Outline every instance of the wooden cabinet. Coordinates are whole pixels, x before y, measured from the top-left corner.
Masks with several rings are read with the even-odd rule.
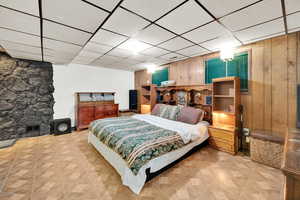
[[[213,125],[209,127],[210,138],[209,141],[210,145],[214,148],[223,151],[233,154],[236,154],[238,150],[238,131],[240,114],[239,110],[240,102],[240,79],[237,77],[227,77],[221,78],[213,79],[213,94],[212,98],[213,102],[213,108],[212,117]]]
[[[76,113],[75,118],[76,126],[77,130],[80,130],[88,128],[89,124],[93,121],[97,119],[107,118],[114,117],[118,117],[119,113],[119,105],[114,103],[114,93],[91,93],[86,92],[86,93],[75,93],[76,99],[75,109]]]
[[[78,126],[81,127],[87,127],[90,123],[92,121],[95,119],[94,112],[94,106],[90,105],[88,106],[79,106],[78,111]]]
[[[228,130],[210,126],[209,129],[209,133],[210,137],[209,140],[209,144],[214,148],[223,151],[233,154],[236,154],[237,150],[237,148],[236,143],[237,145],[236,138],[237,138],[236,135],[237,135],[235,130]]]

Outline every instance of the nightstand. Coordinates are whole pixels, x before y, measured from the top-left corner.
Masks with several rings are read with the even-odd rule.
[[[209,133],[210,137],[209,139],[209,143],[211,146],[212,147],[218,150],[226,152],[234,155],[235,154],[237,153],[237,133],[235,129],[234,128],[222,127],[209,126]]]

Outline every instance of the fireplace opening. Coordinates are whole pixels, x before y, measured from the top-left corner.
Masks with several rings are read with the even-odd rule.
[[[31,126],[26,126],[26,135],[29,135],[38,136],[40,132],[40,125],[29,125]]]

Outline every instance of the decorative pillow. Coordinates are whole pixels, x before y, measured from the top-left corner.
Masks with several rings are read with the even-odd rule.
[[[178,106],[164,105],[161,109],[160,115],[159,115],[160,117],[172,120],[177,120],[177,119],[180,109]]]
[[[163,104],[156,104],[153,109],[151,113],[153,115],[159,116],[160,114],[161,108],[165,105]]]
[[[204,115],[204,111],[200,109],[198,109],[191,107],[185,107],[183,108],[182,108],[178,116],[177,121],[179,121],[190,124],[195,124],[202,120]]]

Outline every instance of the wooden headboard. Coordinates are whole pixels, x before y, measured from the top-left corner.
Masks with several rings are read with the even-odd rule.
[[[210,104],[206,101],[210,98],[211,100],[212,93],[212,85],[210,84],[206,84],[205,85],[201,85],[179,86],[157,87],[156,88],[157,98],[156,103],[160,103],[172,105],[180,105],[189,106],[197,108],[200,108],[205,111],[205,113],[204,120],[205,120],[211,123],[212,119],[212,107],[211,102],[210,100]]]

